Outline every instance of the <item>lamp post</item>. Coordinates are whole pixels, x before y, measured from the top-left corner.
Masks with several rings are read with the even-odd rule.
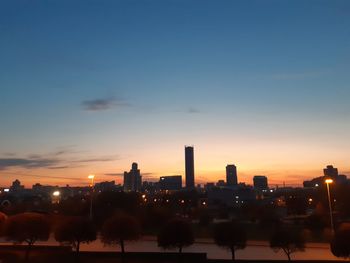
[[[92,221],[93,215],[92,211],[93,209],[93,199],[94,185],[94,181],[95,175],[91,174],[88,177],[88,179],[92,180],[91,181],[90,185],[91,189],[90,200],[90,218]]]
[[[329,206],[330,218],[331,230],[333,235],[334,233],[334,227],[333,218],[332,209],[330,193],[330,189],[329,184],[333,183],[333,180],[331,179],[326,179],[325,182],[327,186],[328,200]]]

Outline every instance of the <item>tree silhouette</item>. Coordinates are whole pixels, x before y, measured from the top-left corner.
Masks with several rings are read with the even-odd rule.
[[[340,227],[336,232],[331,242],[331,252],[337,257],[350,258],[350,229],[349,227],[345,228],[344,227]]]
[[[231,251],[232,255],[232,260],[235,261],[235,251],[239,249],[243,249],[245,248],[247,239],[245,230],[242,226],[235,222],[227,222],[223,223],[220,223],[215,226],[214,231],[214,235],[213,235],[215,243],[219,246],[226,248],[227,248]]]
[[[203,211],[201,211],[199,215],[199,225],[202,227],[207,227],[212,223],[213,219],[212,215],[207,211],[205,210]]]
[[[287,255],[289,262],[291,259],[291,254],[296,252],[299,251],[304,251],[305,247],[305,241],[301,231],[300,230],[285,228],[287,227],[280,227],[275,230],[270,239],[270,247],[277,252],[282,248],[283,252]]]
[[[49,237],[50,231],[50,226],[49,222],[45,216],[40,214],[34,213],[23,213],[12,216],[7,219],[5,224],[4,233],[8,240],[10,240],[16,243],[27,243],[27,247],[25,257],[26,262],[29,258],[30,250],[36,241],[47,241]]]
[[[325,227],[327,226],[328,222],[328,218],[327,218],[323,215],[315,213],[312,214],[306,218],[305,223],[305,227],[311,231],[314,236],[320,236]]]
[[[4,230],[5,224],[7,217],[4,213],[0,212],[0,236],[3,236],[4,234]]]
[[[102,192],[95,196],[94,205],[94,218],[101,224],[109,218],[116,214],[116,211],[121,211],[127,214],[134,214],[139,210],[141,202],[142,202],[140,194],[135,192],[121,192],[105,191],[107,192]]]
[[[79,261],[80,243],[88,243],[96,240],[96,229],[94,225],[91,221],[84,217],[73,217],[65,220],[60,223],[56,228],[54,233],[56,241],[57,241],[63,244],[68,244],[74,247],[76,251],[76,260]]]
[[[161,230],[158,236],[158,246],[165,249],[174,248],[178,248],[181,254],[183,247],[189,246],[194,243],[194,236],[191,224],[184,220],[180,219],[173,219],[169,221],[165,225]]]
[[[136,240],[140,238],[141,234],[141,230],[140,226],[138,222],[134,217],[124,214],[120,214],[113,216],[105,221],[102,228],[101,234],[103,243],[108,245],[119,244],[121,248],[122,256],[125,252],[125,241],[130,240]]]

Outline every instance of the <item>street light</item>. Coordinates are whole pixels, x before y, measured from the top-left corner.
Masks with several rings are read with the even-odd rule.
[[[52,193],[52,203],[54,204],[58,204],[60,200],[60,191],[56,190]]]
[[[92,211],[93,207],[93,197],[94,187],[93,189],[94,185],[94,181],[95,175],[91,174],[88,177],[88,179],[92,180],[91,181],[90,185],[91,189],[90,200],[90,217],[91,221],[93,217]]]
[[[328,199],[330,215],[330,221],[332,234],[334,234],[334,225],[333,220],[332,207],[331,202],[330,191],[329,184],[333,183],[333,180],[331,179],[326,179],[325,182],[327,186]]]
[[[93,186],[94,182],[95,175],[91,174],[88,176],[88,179],[92,180],[91,181],[90,187]]]

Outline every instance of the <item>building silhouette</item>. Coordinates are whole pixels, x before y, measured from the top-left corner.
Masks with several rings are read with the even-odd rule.
[[[19,192],[23,190],[24,188],[24,187],[18,179],[14,180],[16,181],[13,181],[11,186],[10,187],[10,192]]]
[[[140,170],[138,168],[138,164],[136,163],[132,163],[132,169],[128,172],[125,171],[124,174],[124,185],[123,187],[124,191],[140,191],[141,189],[142,182],[142,178],[140,174]]]
[[[224,180],[218,180],[218,182],[216,184],[217,187],[225,187],[227,185]]]
[[[193,189],[195,188],[194,169],[194,150],[193,146],[185,146],[185,178],[186,188],[189,189]]]
[[[256,176],[254,176],[253,179],[254,188],[257,190],[267,190],[268,188],[268,180],[266,176],[258,175]]]
[[[324,176],[325,176],[333,178],[337,178],[338,176],[338,169],[334,167],[332,166],[334,165],[328,165],[324,170],[323,168]]]
[[[231,164],[226,166],[226,182],[227,186],[236,186],[238,184],[237,173],[237,169],[235,165]]]
[[[323,169],[323,176],[317,177],[310,180],[306,181],[303,182],[304,187],[318,187],[325,184],[325,180],[328,178],[330,178],[334,180],[337,184],[346,184],[350,183],[346,175],[343,175],[338,173],[338,169],[336,168],[332,165],[328,165],[327,167]]]
[[[175,175],[173,176],[166,176],[160,177],[159,184],[160,190],[181,190],[182,186],[182,176],[180,175]]]
[[[116,187],[115,181],[103,181],[105,182],[100,182],[95,184],[94,186],[94,190],[98,192],[113,191],[115,190],[117,186]]]

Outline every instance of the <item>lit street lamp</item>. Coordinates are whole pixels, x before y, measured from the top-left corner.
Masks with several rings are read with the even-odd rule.
[[[91,181],[90,185],[91,189],[90,200],[90,218],[92,221],[93,215],[92,211],[93,209],[93,199],[94,185],[94,181],[95,175],[91,174],[88,177],[88,179],[92,180]]]
[[[332,234],[334,234],[334,225],[333,220],[332,207],[331,202],[330,191],[329,184],[333,183],[333,180],[331,179],[326,179],[325,182],[327,186],[328,199],[330,215],[330,221]]]
[[[52,195],[52,203],[54,203],[58,204],[60,199],[60,191],[57,190],[53,192]]]

